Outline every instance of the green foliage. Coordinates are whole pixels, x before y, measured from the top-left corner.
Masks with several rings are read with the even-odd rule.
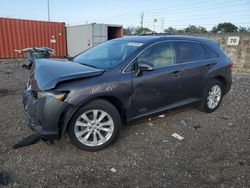
[[[204,27],[200,26],[190,25],[187,27],[182,29],[172,28],[174,27],[169,27],[164,30],[164,33],[169,34],[179,34],[206,33],[210,32],[215,33],[237,32],[250,32],[250,28],[242,27],[238,27],[235,25],[234,24],[225,22],[226,23],[220,23],[217,25],[213,27],[211,31],[209,31]],[[148,28],[144,28],[131,26],[125,29],[124,30],[124,35],[134,35],[147,34],[151,34],[152,32],[153,31]]]
[[[124,35],[131,35],[138,34],[136,35],[141,34],[145,34],[152,33],[152,31],[148,28],[146,28],[142,27],[144,28],[138,27],[130,26],[124,29]]]
[[[185,33],[185,31],[180,29],[176,29],[172,27],[168,27],[168,28],[164,30],[164,33],[171,34],[181,34]]]
[[[138,27],[136,30],[136,34],[145,34],[153,32],[148,28],[146,28],[142,27],[144,28]]]
[[[234,32],[238,32],[238,27],[235,25],[231,23],[227,22],[223,23],[220,23],[216,26],[213,27],[211,32],[216,33],[221,33]]]
[[[172,27],[169,27],[163,31],[166,33],[169,34],[177,34],[192,33],[207,33],[208,31],[207,32],[206,28],[199,26],[191,25],[186,28],[182,29],[179,30]]]
[[[168,28],[164,30],[164,33],[171,34],[176,34],[177,33],[177,29],[176,29],[172,27],[168,27]]]
[[[132,26],[128,26],[130,27],[124,28],[123,33],[124,31],[124,35],[132,35],[136,33],[136,27]]]
[[[238,32],[250,32],[250,28],[242,27],[241,26],[238,28]]]
[[[185,33],[208,33],[208,30],[207,32],[206,28],[200,26],[190,25],[188,27],[184,29]]]

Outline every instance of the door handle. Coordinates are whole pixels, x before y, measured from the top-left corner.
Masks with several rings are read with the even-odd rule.
[[[178,78],[182,76],[182,72],[177,70],[178,71],[174,71],[172,74],[173,77]]]

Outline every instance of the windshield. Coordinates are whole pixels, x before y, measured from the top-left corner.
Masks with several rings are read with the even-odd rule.
[[[104,69],[109,69],[114,67],[119,64],[127,57],[138,48],[143,44],[141,43],[124,41],[120,40],[111,40],[98,45],[82,53],[76,57],[74,58],[74,62],[85,65],[97,68]]]

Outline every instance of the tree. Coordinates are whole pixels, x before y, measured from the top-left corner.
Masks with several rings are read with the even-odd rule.
[[[242,27],[241,26],[238,28],[238,32],[250,32],[250,28]]]
[[[124,28],[123,33],[124,31],[124,35],[132,35],[136,33],[136,27],[132,26],[128,26],[130,27]]]
[[[142,27],[138,27],[137,29],[136,27],[135,34],[143,34],[152,33],[152,31],[148,28]]]
[[[185,33],[185,31],[181,29],[177,29],[172,27],[168,27],[168,28],[164,30],[164,33],[169,34],[181,34]]]
[[[190,25],[188,27],[184,29],[185,33],[207,33],[208,31],[207,32],[206,28],[200,26]]]
[[[168,27],[168,28],[164,30],[164,33],[171,34],[176,34],[177,33],[177,29],[176,29],[172,27]]]
[[[238,31],[238,27],[235,25],[231,23],[227,22],[223,23],[219,23],[218,25],[213,27],[212,30],[213,33],[221,33],[232,32],[236,32]]]
[[[126,28],[124,28],[123,33],[124,31],[124,35],[133,35],[138,34],[136,35],[140,34],[144,34],[151,33],[153,32],[148,28],[146,28],[142,27],[144,28],[138,27],[130,26]]]
[[[169,27],[163,31],[166,33],[169,34],[177,34],[192,33],[207,33],[208,31],[207,32],[206,28],[199,26],[191,25],[186,28],[182,29],[176,29],[172,27]]]

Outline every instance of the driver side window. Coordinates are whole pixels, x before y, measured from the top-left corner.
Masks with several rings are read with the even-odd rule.
[[[154,68],[166,67],[170,65],[176,64],[176,56],[173,42],[162,42],[152,46],[145,50],[142,54],[138,56],[138,63],[143,63],[148,64]]]

